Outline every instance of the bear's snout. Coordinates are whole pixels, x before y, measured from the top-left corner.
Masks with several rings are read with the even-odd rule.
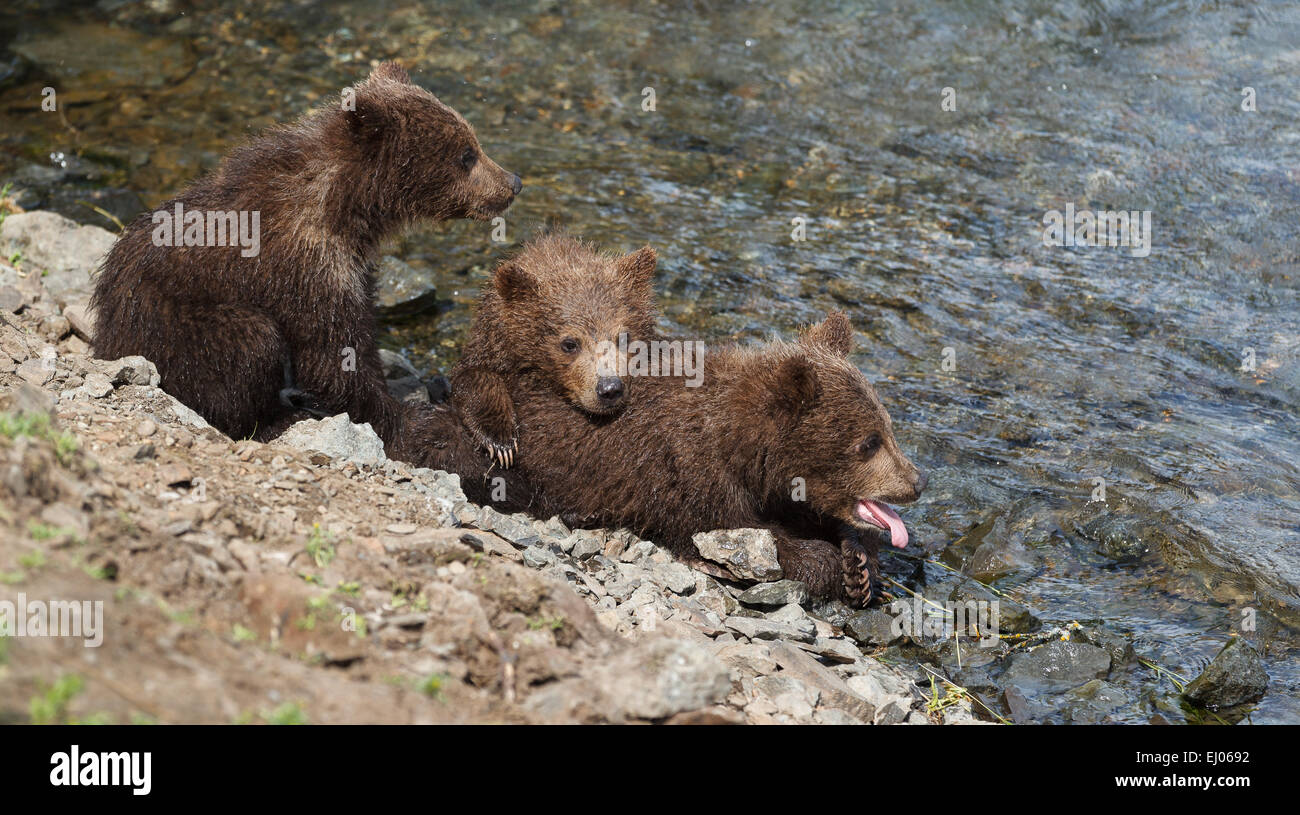
[[[926,473],[918,469],[913,477],[912,484],[915,497],[919,498],[928,483],[928,477]]]
[[[512,195],[518,195],[522,189],[522,180],[520,176],[516,174],[510,174],[511,179],[510,184]]]
[[[602,406],[610,407],[616,404],[623,398],[625,391],[624,383],[621,378],[616,376],[599,377],[596,386],[596,394]]]

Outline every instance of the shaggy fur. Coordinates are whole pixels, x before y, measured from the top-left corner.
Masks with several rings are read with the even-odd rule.
[[[575,239],[559,235],[550,235],[532,241],[522,253],[502,264],[482,294],[469,339],[452,374],[452,400],[469,429],[500,465],[510,467],[517,449],[516,420],[511,392],[520,377],[535,375],[552,386],[556,394],[578,408],[595,415],[615,414],[631,398],[632,380],[618,376],[620,335],[628,342],[653,336],[656,314],[651,282],[657,257],[650,246],[624,256],[606,255]]]
[[[483,154],[473,130],[458,113],[410,81],[404,69],[386,62],[355,88],[354,111],[336,102],[231,152],[220,168],[159,208],[168,212],[180,201],[186,211],[260,211],[261,254],[245,258],[236,247],[154,246],[151,213],[144,213],[130,225],[108,255],[95,287],[95,353],[106,359],[139,353],[156,362],[164,388],[229,436],[269,438],[285,427],[308,393],[307,406],[328,414],[347,412],[355,422],[370,422],[385,443],[391,457],[410,457],[404,428],[412,411],[387,394],[375,342],[373,303],[376,262],[381,241],[417,219],[490,218],[503,211],[520,189],[520,180]]]
[[[525,510],[541,518],[557,513],[573,526],[624,527],[664,545],[689,562],[699,562],[691,539],[694,533],[723,528],[757,527],[772,529],[786,576],[806,582],[814,593],[866,604],[874,594],[872,582],[879,575],[877,530],[862,521],[855,510],[860,499],[904,504],[918,498],[926,479],[897,446],[889,417],[864,375],[847,360],[853,331],[843,314],[833,313],[794,343],[778,342],[755,348],[709,347],[702,386],[690,389],[679,376],[643,377],[636,382],[636,395],[617,416],[598,416],[575,409],[543,372],[518,376],[512,394],[521,446],[513,469],[491,471],[491,463],[457,432],[451,417],[443,416],[441,449],[427,448],[426,465],[457,471],[470,498],[508,511]],[[503,477],[508,501],[494,501],[491,479]],[[796,500],[796,484],[803,484],[804,500]]]

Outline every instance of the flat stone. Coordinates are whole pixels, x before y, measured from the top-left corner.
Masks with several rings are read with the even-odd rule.
[[[1026,653],[1015,654],[1003,677],[1009,683],[1035,685],[1051,690],[1061,690],[1079,686],[1093,679],[1105,678],[1111,666],[1111,656],[1104,650],[1092,645],[1071,641],[1054,640]]]
[[[692,539],[702,558],[724,565],[736,578],[763,581],[780,580],[783,575],[777,556],[777,550],[772,531],[765,529],[737,529],[733,530],[717,530],[695,534]]]
[[[856,612],[844,625],[845,631],[857,641],[870,646],[886,646],[902,638],[902,633],[895,631],[895,617],[882,610],[872,608]]]
[[[743,636],[753,639],[768,640],[791,640],[807,643],[814,642],[816,629],[811,620],[797,624],[771,621],[764,618],[757,618],[733,616],[725,619],[724,624],[728,628]]]
[[[787,579],[768,583],[758,584],[741,593],[737,599],[743,605],[767,608],[783,606],[789,604],[801,605],[807,602],[809,597],[808,586],[803,582]]]

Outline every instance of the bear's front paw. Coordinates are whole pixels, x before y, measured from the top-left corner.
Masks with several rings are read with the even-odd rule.
[[[879,567],[877,558],[873,552],[853,537],[845,537],[841,542],[841,557],[845,592],[853,603],[865,608],[878,595],[879,584],[878,575]]]
[[[518,449],[518,437],[511,437],[507,442],[501,442],[482,433],[476,433],[477,440],[487,452],[492,461],[504,469],[513,465],[515,455]]]

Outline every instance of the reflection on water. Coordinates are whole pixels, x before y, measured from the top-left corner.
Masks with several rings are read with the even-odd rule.
[[[220,11],[189,11],[173,0],[57,10],[22,3],[2,13],[7,47],[0,55],[1,171],[41,203],[96,223],[83,199],[125,218],[207,170],[240,137],[297,114],[363,76],[373,59],[400,57],[416,78],[474,121],[490,155],[524,174],[526,187],[509,214],[511,242],[557,224],[612,247],[656,246],[666,329],[706,337],[762,338],[845,308],[860,332],[859,363],[878,381],[904,443],[932,473],[926,498],[903,513],[926,555],[984,574],[1051,623],[1101,618],[1153,662],[1193,675],[1254,607],[1274,684],[1253,721],[1298,721],[1295,624],[1300,620],[1300,435],[1297,431],[1300,365],[1295,227],[1300,196],[1299,106],[1291,81],[1300,65],[1300,12],[1281,4],[1226,6],[1187,2],[837,3],[449,3],[229,3]],[[488,225],[460,223],[414,230],[392,250],[437,284],[438,308],[390,327],[386,340],[429,368],[448,366],[465,334],[476,289],[506,247],[490,243]],[[1043,216],[1068,204],[1080,210],[1150,210],[1154,245],[1145,259],[1123,249],[1044,246]],[[1117,720],[1184,719],[1171,686],[1140,668],[1111,679],[1131,695]],[[54,80],[67,110],[58,120],[39,110],[39,88]],[[924,582],[938,588],[950,574],[926,565]],[[807,241],[791,240],[793,218],[805,218]],[[896,575],[914,565],[894,558]]]

